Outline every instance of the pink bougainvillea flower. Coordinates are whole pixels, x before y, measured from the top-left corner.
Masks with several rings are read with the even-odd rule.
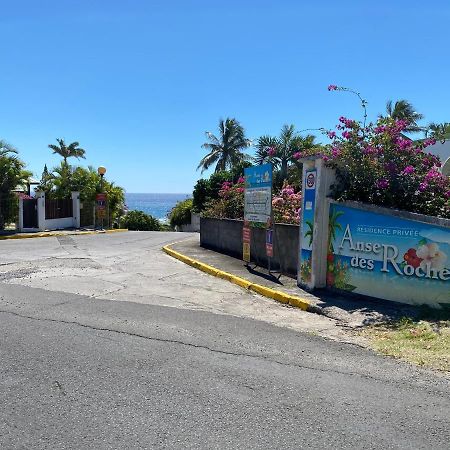
[[[367,145],[366,148],[363,149],[363,153],[366,155],[372,155],[377,153],[377,149],[371,145]]]
[[[426,174],[425,179],[427,181],[429,181],[435,179],[441,178],[441,173],[433,168]]]
[[[340,156],[341,152],[339,148],[333,147],[331,151],[332,157],[334,158],[338,158]]]
[[[419,191],[423,192],[424,191],[428,188],[428,183],[426,182],[421,182],[419,185]]]
[[[398,145],[399,149],[404,150],[411,146],[412,141],[409,140],[401,137],[400,137],[396,139],[396,144]]]
[[[243,183],[245,182],[245,178],[241,176],[237,181],[237,183]]]
[[[328,87],[328,91],[334,91],[338,89],[338,86],[334,85],[329,85]]]
[[[298,159],[302,158],[303,155],[302,152],[297,152],[293,154],[293,158]]]
[[[415,169],[413,166],[409,165],[404,168],[406,169],[403,169],[402,174],[404,175],[408,175],[414,173]]]
[[[342,136],[346,139],[350,139],[352,135],[350,132],[346,131],[345,130],[342,134]]]
[[[396,131],[403,131],[408,125],[408,121],[407,121],[400,119],[398,121],[397,119],[395,123],[396,127]]]
[[[425,148],[429,146],[435,145],[436,143],[436,139],[430,138],[431,139],[427,139],[422,142],[423,149],[424,148]]]
[[[385,165],[385,169],[389,172],[391,173],[395,173],[397,171],[397,167],[396,167],[395,163],[391,162],[387,162]]]
[[[267,154],[270,156],[274,156],[276,153],[276,151],[274,147],[271,147],[267,150]]]
[[[327,134],[330,139],[334,139],[336,137],[336,133],[333,131],[328,131]]]
[[[383,125],[379,125],[381,126],[378,126],[374,128],[374,132],[377,134],[381,134],[385,132],[387,128],[387,127]]]
[[[377,181],[377,187],[380,189],[385,189],[389,187],[389,181],[386,179],[381,179]]]

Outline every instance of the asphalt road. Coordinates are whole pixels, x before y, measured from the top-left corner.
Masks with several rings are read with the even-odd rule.
[[[242,291],[226,291],[225,282],[209,278],[161,254],[158,249],[162,241],[173,239],[171,235],[127,234],[78,238],[65,244],[53,238],[0,243],[0,448],[5,449],[45,449],[201,448],[209,449],[364,448],[447,449],[450,441],[450,397],[448,380],[391,359],[383,358],[357,346],[328,340],[296,329],[305,321],[303,314],[286,323],[285,314],[297,315],[297,311],[277,305],[284,313],[271,310],[273,316],[257,320],[253,317],[265,300]],[[117,284],[120,265],[125,266],[116,299],[111,289],[83,295],[70,292],[66,266],[79,281],[80,290],[88,290],[83,268],[90,283],[95,283],[97,269],[99,284],[108,273]],[[193,292],[198,296],[211,294],[218,303],[227,296],[246,305],[237,317],[229,311],[208,310],[210,303],[197,298],[187,301],[189,290],[197,283],[204,284]],[[135,258],[141,253],[141,274],[149,276],[141,299],[124,280],[134,271]],[[162,282],[170,295],[162,298]],[[55,289],[59,277],[62,285]],[[129,292],[130,298],[120,297]]]

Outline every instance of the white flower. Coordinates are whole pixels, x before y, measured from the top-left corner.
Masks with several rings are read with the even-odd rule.
[[[447,255],[439,250],[439,246],[435,243],[429,243],[419,247],[416,253],[417,257],[422,259],[420,266],[423,271],[426,271],[428,266],[433,269],[437,270],[441,270],[445,267],[444,265],[447,259]]]

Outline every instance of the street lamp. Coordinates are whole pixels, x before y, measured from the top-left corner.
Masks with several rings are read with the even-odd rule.
[[[102,194],[104,194],[104,176],[106,172],[106,168],[103,166],[99,166],[97,170],[97,171],[101,178],[101,184],[100,189]],[[103,223],[104,213],[106,206],[107,205],[103,205],[103,209],[101,214],[101,229],[103,232]]]

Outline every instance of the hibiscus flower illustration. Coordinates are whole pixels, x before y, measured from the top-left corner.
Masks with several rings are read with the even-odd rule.
[[[439,246],[435,243],[428,243],[423,245],[419,246],[416,253],[418,258],[422,259],[420,266],[423,271],[426,271],[428,264],[430,268],[437,270],[441,270],[445,267],[445,263],[447,259],[447,255],[439,249]]]

